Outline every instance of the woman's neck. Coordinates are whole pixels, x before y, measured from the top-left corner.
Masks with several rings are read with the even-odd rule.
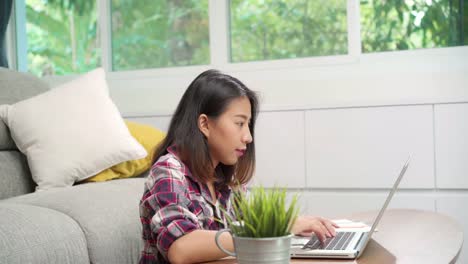
[[[207,185],[210,192],[211,198],[213,203],[216,204],[217,200],[216,189],[215,191],[214,181],[210,181],[206,183],[208,184]]]

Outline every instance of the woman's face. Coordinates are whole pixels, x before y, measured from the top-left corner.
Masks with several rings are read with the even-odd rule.
[[[220,115],[217,119],[207,119],[209,133],[204,133],[207,138],[210,153],[214,167],[215,167],[220,163],[227,165],[232,165],[236,164],[238,160],[245,152],[248,144],[252,142],[252,136],[250,132],[249,125],[251,118],[251,105],[249,99],[244,96],[232,100],[226,109],[224,113]]]

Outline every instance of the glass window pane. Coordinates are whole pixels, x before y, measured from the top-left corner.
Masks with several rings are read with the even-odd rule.
[[[191,65],[209,64],[209,39],[208,0],[111,0],[112,26],[112,61],[114,70],[124,70]]]
[[[362,51],[365,53],[372,52],[425,48],[446,47],[453,46],[468,45],[468,0],[415,0],[393,1],[369,0],[360,0],[361,26]]]
[[[230,29],[231,39],[231,60],[234,62],[279,59],[328,55],[347,54],[347,25],[346,0],[236,0],[230,0],[231,25]]]
[[[97,12],[96,1],[79,0],[73,1],[47,0],[26,0],[26,19],[27,53],[28,71],[40,76],[49,75],[64,75],[74,73],[83,73],[100,66],[100,47],[98,35]]]

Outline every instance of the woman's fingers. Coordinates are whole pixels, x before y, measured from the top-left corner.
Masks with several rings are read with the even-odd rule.
[[[322,244],[324,244],[327,238],[325,235],[326,234],[320,233],[318,234],[317,232],[316,234],[319,240]]]
[[[330,220],[319,217],[316,219],[318,219],[321,225],[321,228],[325,231],[323,231],[327,237],[333,237],[335,234],[335,232]]]
[[[334,237],[336,234],[335,227],[339,226],[327,219],[319,217],[313,217],[307,216],[298,218],[295,224],[294,229],[298,234],[305,235],[310,234],[312,231],[322,243],[329,237]]]
[[[321,242],[324,243],[327,238],[327,237],[331,237],[331,236],[328,231],[326,227],[322,221],[318,221],[317,225],[317,229],[316,229],[315,233]]]
[[[335,236],[336,234],[335,228],[334,227],[334,223],[331,221],[327,220],[326,219],[323,223],[325,227],[330,235],[331,236]]]

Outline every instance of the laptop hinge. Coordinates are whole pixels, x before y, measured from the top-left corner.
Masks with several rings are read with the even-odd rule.
[[[360,245],[361,242],[363,238],[364,237],[369,233],[362,233],[362,234],[357,242],[354,247],[354,250],[358,250],[357,249]]]

